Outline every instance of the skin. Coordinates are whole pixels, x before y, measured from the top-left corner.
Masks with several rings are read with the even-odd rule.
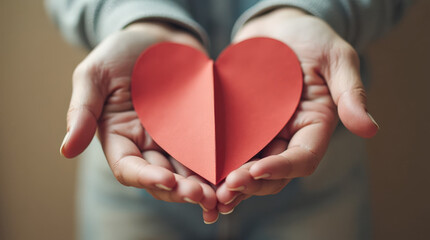
[[[298,56],[304,75],[304,88],[301,101],[295,115],[277,137],[253,159],[228,175],[225,181],[218,186],[212,186],[201,178],[170,157],[155,144],[140,123],[131,103],[130,78],[134,63],[141,52],[153,44],[164,41],[170,41],[188,45],[204,52],[204,48],[198,40],[190,34],[166,24],[154,22],[139,22],[131,24],[123,30],[108,37],[95,48],[76,68],[73,75],[73,91],[67,118],[67,133],[60,150],[65,157],[70,158],[77,156],[86,148],[97,131],[103,150],[114,175],[124,185],[145,189],[157,199],[172,202],[188,202],[201,205],[203,212],[203,218],[206,223],[214,223],[218,218],[218,213],[229,213],[242,201],[254,195],[265,195],[276,194],[285,187],[292,178],[308,176],[316,169],[326,150],[331,136],[339,120],[352,132],[363,137],[371,137],[376,134],[378,127],[367,112],[365,94],[360,78],[358,57],[354,50],[324,22],[299,10],[290,8],[280,8],[253,19],[244,25],[233,39],[235,43],[249,38],[265,36],[277,39],[289,45]]]
[[[299,58],[304,76],[304,87],[301,99],[297,110],[293,117],[276,138],[251,161],[229,174],[226,179],[217,189],[218,206],[219,212],[231,212],[241,201],[254,195],[258,196],[276,194],[286,186],[292,178],[308,176],[314,172],[327,149],[330,138],[340,119],[345,126],[353,133],[359,136],[367,138],[374,136],[378,130],[378,126],[366,109],[366,95],[360,78],[358,57],[354,49],[338,35],[323,21],[300,10],[292,8],[280,8],[251,20],[240,29],[235,37],[233,42],[238,42],[254,37],[268,37],[280,40],[290,46]]]
[[[67,133],[60,150],[65,157],[70,158],[77,156],[88,146],[97,129],[99,138],[109,165],[118,181],[124,185],[145,189],[157,199],[172,202],[187,202],[200,205],[203,209],[203,217],[206,222],[212,222],[217,219],[216,200],[215,190],[200,177],[187,170],[176,161],[169,159],[165,153],[155,144],[142,126],[132,105],[130,90],[130,78],[135,61],[142,51],[150,46],[159,42],[168,41],[184,44],[204,51],[203,45],[190,34],[166,24],[151,22],[139,22],[130,25],[123,30],[108,37],[95,48],[76,68],[73,75],[73,91],[69,109],[67,115]]]

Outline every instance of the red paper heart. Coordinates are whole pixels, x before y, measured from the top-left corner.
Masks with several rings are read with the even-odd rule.
[[[215,63],[202,52],[191,47],[174,43],[162,43],[152,46],[142,53],[135,65],[132,77],[131,91],[134,107],[143,126],[158,144],[169,154],[190,169],[214,184],[219,183],[231,172],[245,163],[269,143],[279,132],[293,115],[300,99],[303,84],[300,64],[294,52],[282,42],[268,38],[254,38],[230,46],[224,50]]]

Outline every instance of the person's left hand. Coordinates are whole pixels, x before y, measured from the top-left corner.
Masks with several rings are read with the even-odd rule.
[[[323,21],[302,11],[292,8],[281,8],[251,20],[242,27],[235,37],[234,42],[238,42],[253,37],[268,37],[277,39],[289,45],[299,58],[304,76],[304,86],[300,102],[296,111],[292,118],[280,133],[256,157],[228,175],[226,179],[217,189],[218,209],[220,213],[229,214],[243,200],[254,195],[266,195],[275,194],[282,190],[293,178],[308,176],[314,172],[327,149],[330,138],[338,123],[338,115],[346,127],[352,132],[362,137],[373,137],[379,128],[367,112],[365,104],[365,92],[360,78],[358,57],[353,48],[338,35]]]

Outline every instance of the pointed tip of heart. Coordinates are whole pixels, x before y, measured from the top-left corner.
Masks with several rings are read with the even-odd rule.
[[[230,46],[222,52],[215,63],[203,53],[188,46],[174,43],[160,43],[149,48],[138,58],[133,71],[131,85],[131,93],[134,108],[142,124],[151,136],[164,150],[181,163],[213,184],[219,184],[232,171],[245,163],[268,143],[290,119],[299,103],[303,82],[300,62],[292,50],[282,42],[269,38],[252,38]],[[215,120],[215,111],[218,116],[222,116],[222,120]],[[269,121],[266,115],[270,115],[273,121]],[[260,97],[254,97],[257,90]],[[170,58],[174,55],[180,58]],[[266,74],[270,71],[270,77]]]

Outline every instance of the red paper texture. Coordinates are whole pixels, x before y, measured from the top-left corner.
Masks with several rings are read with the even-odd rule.
[[[175,159],[213,184],[217,184],[231,172],[244,164],[268,144],[279,132],[293,115],[300,99],[303,82],[300,64],[294,52],[282,42],[268,38],[253,38],[228,47],[221,54],[215,63],[200,51],[185,45],[167,42],[154,45],[141,54],[137,61],[133,72],[131,89],[133,104],[143,126],[158,144]]]

